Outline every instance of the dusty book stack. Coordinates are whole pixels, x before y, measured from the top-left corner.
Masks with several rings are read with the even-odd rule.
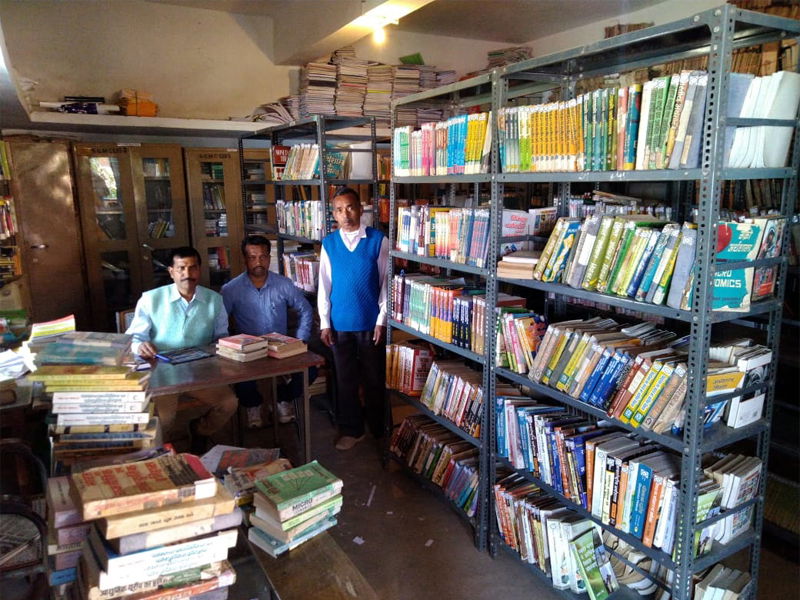
[[[296,547],[337,524],[336,514],[341,510],[343,499],[341,493],[343,482],[315,461],[296,468],[276,473],[256,481],[256,492],[254,496],[255,511],[250,517],[251,528],[247,531],[249,540],[268,554],[275,557]]]
[[[77,583],[73,591],[77,597],[110,600],[138,593],[144,597],[168,589],[177,597],[184,598],[226,588],[235,582],[236,574],[228,560],[228,550],[236,545],[237,531],[243,517],[232,497],[205,468],[197,457],[189,454],[170,454],[135,463],[98,467],[75,474],[59,484],[70,486],[69,496],[75,503],[70,513],[86,532],[77,567]]]
[[[149,371],[139,372],[125,366],[107,366],[90,364],[76,365],[44,365],[29,376],[30,381],[41,382],[51,401],[51,414],[47,418],[54,463],[56,472],[61,472],[77,462],[91,460],[103,455],[118,454],[154,447],[160,437],[159,419],[153,416],[153,407],[148,389]]]

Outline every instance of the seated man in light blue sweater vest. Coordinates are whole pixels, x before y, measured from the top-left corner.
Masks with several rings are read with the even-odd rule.
[[[132,350],[146,359],[153,360],[157,352],[195,346],[205,346],[228,334],[228,319],[221,295],[211,290],[197,285],[200,275],[200,255],[193,247],[181,247],[171,251],[168,270],[174,283],[145,292],[138,301],[131,324],[126,332],[133,337]],[[207,410],[203,417],[190,423],[192,438],[192,452],[198,454],[206,450],[207,438],[226,424],[237,408],[237,398],[229,386],[219,386],[183,394],[206,406]],[[156,405],[163,429],[166,433],[174,424],[180,394],[156,397]]]
[[[337,450],[349,450],[364,438],[365,420],[374,437],[381,438],[385,427],[385,353],[384,332],[386,320],[386,270],[388,262],[389,242],[379,230],[361,225],[360,220],[362,209],[357,192],[349,187],[337,191],[332,203],[333,215],[340,229],[326,236],[322,243],[318,292],[318,303],[322,341],[332,349],[336,373],[337,391],[336,418],[340,436],[336,443]],[[359,383],[364,387],[364,406],[362,410],[359,394]]]

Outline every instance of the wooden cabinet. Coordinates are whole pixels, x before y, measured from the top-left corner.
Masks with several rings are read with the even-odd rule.
[[[243,262],[239,246],[244,235],[244,223],[240,165],[238,151],[214,148],[197,148],[184,150],[186,167],[192,234],[192,245],[200,252],[202,259],[201,284],[216,290],[243,270]]]
[[[271,184],[271,165],[267,150],[247,149],[244,152],[242,180],[244,207],[244,225],[246,234],[271,234],[267,237],[274,238],[277,231],[275,224],[276,220],[275,211],[275,199],[274,188]]]
[[[176,145],[92,144],[75,144],[74,149],[76,159],[86,266],[95,329],[112,331],[115,327],[115,312],[134,307],[142,292],[172,282],[167,270],[169,253],[173,248],[189,245],[189,227],[181,147]]]
[[[13,169],[11,188],[20,235],[17,240],[21,258],[23,275],[19,286],[32,320],[38,322],[51,320],[74,313],[79,327],[85,329],[90,326],[89,308],[86,300],[86,285],[81,264],[81,235],[73,192],[73,175],[71,167],[70,142],[66,140],[47,140],[21,136],[7,138]],[[4,292],[12,287],[4,287]]]

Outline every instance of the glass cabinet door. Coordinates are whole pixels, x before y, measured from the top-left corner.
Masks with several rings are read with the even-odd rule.
[[[274,186],[268,184],[270,177],[270,164],[267,150],[245,150],[243,165],[244,165],[242,183],[244,193],[245,229],[246,233],[276,233],[274,225],[267,227],[275,222],[275,203]]]
[[[133,161],[134,182],[137,198],[140,251],[142,259],[142,286],[145,290],[171,283],[171,279],[167,270],[170,251],[175,248],[189,245],[189,232],[181,146],[173,145],[143,145],[135,150]]]
[[[114,330],[114,312],[133,307],[142,290],[141,279],[142,271],[137,226],[137,211],[131,171],[131,148],[114,144],[76,144],[74,148],[77,159],[79,200],[88,278],[95,328],[102,330]]]
[[[190,211],[192,216],[192,242],[203,259],[201,281],[202,285],[218,289],[226,282],[241,272],[242,262],[238,246],[244,233],[238,152],[231,150],[209,149],[185,149]]]

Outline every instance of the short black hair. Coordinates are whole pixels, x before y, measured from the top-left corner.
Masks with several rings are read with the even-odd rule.
[[[345,186],[341,186],[336,189],[331,199],[332,200],[339,196],[350,196],[354,198],[360,205],[360,201],[361,202],[359,193],[355,189]]]
[[[242,240],[241,245],[241,251],[243,255],[245,254],[247,245],[251,245],[264,246],[266,247],[267,254],[270,254],[271,248],[271,244],[269,239],[261,235],[248,235]]]
[[[202,265],[202,260],[200,254],[195,248],[188,246],[175,248],[170,251],[168,262],[169,266],[174,266],[174,258],[185,258],[194,257],[197,259],[198,265]]]

